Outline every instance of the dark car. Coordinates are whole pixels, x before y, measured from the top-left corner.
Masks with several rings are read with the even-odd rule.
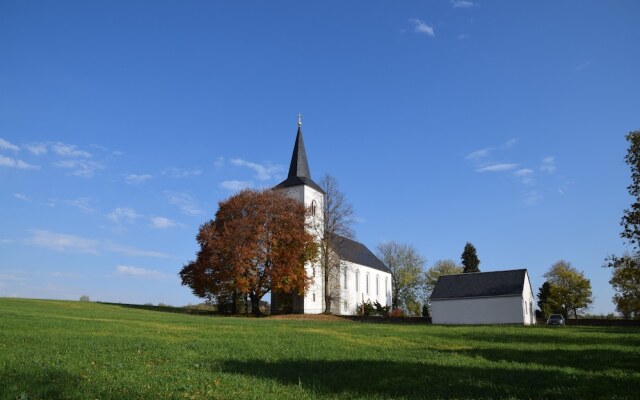
[[[547,325],[565,326],[565,320],[562,314],[551,314],[547,320]]]

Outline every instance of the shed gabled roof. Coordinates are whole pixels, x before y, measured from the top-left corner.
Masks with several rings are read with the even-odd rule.
[[[473,273],[440,276],[435,285],[433,292],[430,300],[481,297],[521,295],[524,289],[526,269]]]
[[[288,175],[287,179],[275,186],[275,188],[282,188],[301,185],[307,185],[317,190],[321,193],[325,193],[323,189],[318,184],[312,180],[309,167],[305,148],[302,133],[301,127],[299,124],[293,151]]]
[[[352,239],[341,236],[336,236],[333,241],[333,247],[340,259],[375,269],[383,272],[390,273],[390,271],[386,265],[377,257],[363,244]]]

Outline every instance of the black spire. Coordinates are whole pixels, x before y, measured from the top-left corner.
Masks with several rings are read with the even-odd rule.
[[[298,121],[298,128],[287,179],[276,186],[275,188],[281,188],[302,185],[307,185],[319,191],[324,194],[325,193],[319,185],[312,180],[308,163],[301,127],[301,117],[299,114]]]
[[[288,176],[288,178],[297,177],[304,178],[302,177],[311,179],[310,169],[309,169],[307,157],[302,134],[301,126],[299,124],[291,160]]]

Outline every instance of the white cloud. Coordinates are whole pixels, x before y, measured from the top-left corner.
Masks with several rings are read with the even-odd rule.
[[[0,139],[0,149],[6,150],[10,150],[16,152],[20,151],[20,147],[9,142],[1,138]]]
[[[435,35],[434,27],[430,26],[420,19],[413,18],[408,21],[414,24],[414,31],[418,33],[422,33],[432,37],[436,36]]]
[[[139,249],[129,246],[113,243],[107,242],[109,243],[105,243],[103,247],[106,251],[120,254],[125,256],[136,257],[168,258],[172,258],[168,254],[161,252],[149,250],[145,250]]]
[[[200,215],[204,213],[204,212],[197,204],[190,194],[178,192],[165,191],[164,193],[169,203],[170,204],[179,207],[182,212],[187,215],[194,216]]]
[[[163,175],[165,175],[174,178],[183,178],[197,176],[201,175],[203,171],[200,169],[185,169],[172,167],[168,167],[163,171]]]
[[[469,8],[474,7],[475,4],[471,1],[467,0],[451,0],[451,3],[454,8]]]
[[[37,155],[45,154],[48,152],[46,143],[35,143],[33,144],[29,144],[25,146],[29,152],[33,154],[39,156]]]
[[[18,193],[13,193],[14,197],[20,200],[27,202],[31,202],[32,200],[28,196]]]
[[[525,197],[525,204],[528,205],[534,205],[541,201],[543,197],[536,191],[530,191]]]
[[[98,254],[99,241],[83,238],[78,236],[47,231],[45,230],[30,230],[31,236],[25,243],[61,252],[87,253],[92,254]]]
[[[168,254],[160,252],[147,250],[143,250],[128,246],[110,242],[105,242],[97,240],[84,238],[79,236],[43,230],[34,229],[29,231],[32,236],[20,242],[28,245],[32,245],[52,250],[63,252],[77,253],[98,254],[101,252],[108,252],[120,254],[125,256],[140,257],[171,258]]]
[[[236,192],[240,191],[244,189],[251,188],[253,187],[253,182],[251,181],[227,180],[229,181],[225,181],[221,182],[219,186],[224,189],[234,192]]]
[[[158,229],[164,229],[178,226],[179,224],[176,222],[170,219],[163,217],[151,217],[150,219],[152,227]]]
[[[125,176],[125,181],[129,184],[140,184],[148,180],[152,179],[152,176],[148,174],[139,175],[137,174],[130,174]]]
[[[69,169],[73,169],[72,175],[81,177],[90,178],[94,176],[95,171],[104,168],[100,163],[92,161],[82,160],[63,160],[58,162],[54,163],[55,166],[62,168]]]
[[[575,71],[580,71],[590,66],[591,65],[591,61],[587,61],[583,63],[574,68]]]
[[[124,265],[116,265],[116,274],[123,275],[139,277],[161,279],[165,279],[173,276],[169,274],[163,273],[159,271],[136,267]]]
[[[533,179],[534,171],[531,169],[527,168],[523,168],[513,172],[513,175],[519,178],[523,184],[529,185],[533,183]]]
[[[540,167],[540,171],[545,172],[551,174],[555,172],[556,168],[555,161],[555,157],[550,156],[543,159]]]
[[[220,156],[221,157],[217,157],[214,163],[214,165],[217,169],[222,168],[225,164],[225,158]]]
[[[132,222],[136,219],[140,217],[140,215],[136,213],[133,209],[125,207],[119,207],[106,216],[114,222],[119,222],[123,221]]]
[[[502,163],[500,164],[493,164],[480,168],[475,171],[480,172],[497,172],[508,171],[513,169],[517,167],[517,164],[507,163]]]
[[[264,165],[243,160],[244,159],[237,158],[230,161],[233,165],[246,167],[252,169],[256,173],[255,177],[260,180],[265,181],[273,178],[275,174],[277,174],[283,171],[283,167],[278,165],[273,165],[268,163]]]
[[[39,166],[29,164],[21,160],[7,157],[0,155],[0,167],[4,167],[20,169],[28,170],[39,169]]]
[[[469,153],[465,158],[468,160],[475,160],[487,157],[489,156],[492,149],[490,148],[487,148],[479,150]]]
[[[61,156],[68,157],[75,157],[90,158],[91,154],[86,151],[78,149],[77,146],[63,143],[61,142],[55,142],[50,145],[52,151],[57,154]]]
[[[502,148],[507,149],[509,149],[519,142],[519,139],[517,138],[513,138],[509,140],[502,145]]]
[[[456,37],[460,40],[465,40],[471,37],[469,36],[471,35],[465,34],[460,34]]]
[[[96,210],[90,206],[93,201],[94,200],[90,197],[81,197],[83,198],[79,198],[70,200],[65,200],[63,201],[64,203],[73,207],[77,208],[83,212],[88,213],[92,213]]]

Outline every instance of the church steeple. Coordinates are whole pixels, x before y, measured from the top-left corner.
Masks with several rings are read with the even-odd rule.
[[[324,193],[321,187],[312,180],[302,133],[301,125],[302,125],[300,113],[298,116],[298,128],[287,179],[276,186],[276,188],[281,188],[302,185],[307,185],[323,193]]]
[[[295,142],[290,165],[288,176],[288,178],[295,177],[301,177],[311,178],[310,170],[308,164],[302,133],[301,127],[301,123],[299,121],[298,125],[298,129]]]

